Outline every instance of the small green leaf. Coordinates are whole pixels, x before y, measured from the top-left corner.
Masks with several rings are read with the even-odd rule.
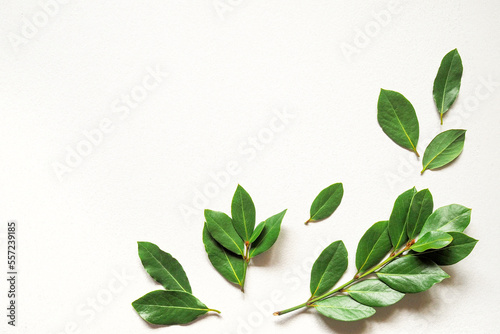
[[[388,231],[388,221],[380,221],[371,226],[365,233],[358,244],[356,255],[356,265],[359,274],[369,269],[380,262],[385,257],[392,247]]]
[[[326,317],[341,321],[354,321],[368,318],[377,312],[371,307],[360,304],[348,296],[336,296],[315,302],[312,306],[315,307],[318,312]]]
[[[339,280],[347,269],[348,264],[347,251],[343,242],[341,241],[335,241],[326,248],[323,251],[314,263],[311,273],[310,290],[312,295],[311,298],[325,293],[332,288]]]
[[[434,82],[433,94],[436,105],[440,114],[441,124],[443,124],[443,116],[450,108],[455,101],[459,93],[463,69],[462,60],[456,48],[447,54],[443,58]]]
[[[243,241],[234,228],[232,222],[231,218],[224,213],[207,209],[204,211],[208,230],[213,238],[220,244],[227,249],[234,253],[244,255],[244,245]]]
[[[418,236],[428,217],[432,214],[433,210],[433,199],[431,193],[427,188],[416,193],[414,197],[408,214],[407,223],[407,233],[410,241]]]
[[[391,305],[397,302],[403,298],[405,294],[392,289],[382,282],[377,279],[368,279],[350,286],[346,291],[353,299],[362,304],[373,307],[383,307]]]
[[[264,222],[265,226],[257,239],[252,243],[252,247],[250,251],[250,259],[266,251],[271,248],[278,238],[280,232],[281,226],[282,221],[287,210],[285,210],[269,218]]]
[[[254,204],[250,196],[239,184],[232,199],[231,209],[231,213],[234,227],[240,236],[244,241],[249,241],[255,226],[255,219],[256,213]]]
[[[203,231],[203,242],[210,261],[216,270],[229,281],[242,286],[245,273],[245,260],[241,257],[227,250],[218,243],[210,234],[205,224]]]
[[[145,270],[159,283],[169,290],[174,290],[183,291],[191,293],[191,288],[187,276],[179,262],[168,253],[164,252],[155,244],[147,242],[138,242],[138,253]]]
[[[416,189],[412,188],[399,195],[395,202],[389,221],[388,225],[388,229],[391,241],[394,248],[396,250],[401,246],[406,243],[408,239],[407,234],[407,227],[406,227],[409,210],[411,206],[413,198],[416,193]]]
[[[379,124],[385,133],[397,144],[405,148],[414,151],[419,156],[416,148],[418,143],[419,135],[419,124],[415,110],[411,103],[400,93],[393,91],[381,89],[378,102],[378,120]]]
[[[445,232],[432,231],[427,233],[420,238],[418,240],[414,245],[412,245],[410,249],[414,250],[416,252],[423,252],[429,249],[439,249],[444,247],[450,244],[453,239],[451,235]]]
[[[398,291],[405,293],[415,293],[424,291],[430,288],[435,284],[449,277],[449,275],[442,270],[432,261],[415,256],[405,256],[390,263],[377,272],[377,276],[390,287]]]
[[[423,235],[431,231],[454,232],[463,232],[470,222],[471,216],[471,209],[457,204],[452,204],[439,208],[430,215],[426,221],[419,235]]]
[[[437,135],[426,148],[422,161],[423,167],[422,173],[427,169],[434,169],[442,167],[448,164],[457,158],[461,153],[463,149],[466,130],[451,129],[443,132]]]
[[[257,225],[250,238],[249,243],[254,243],[258,237],[259,237],[263,230],[265,226],[265,221]]]
[[[421,253],[439,265],[450,265],[455,264],[467,257],[471,253],[475,246],[478,240],[472,238],[463,233],[459,232],[447,232],[452,236],[453,240],[449,245],[444,248],[437,250],[431,250]]]
[[[342,183],[336,183],[322,190],[312,203],[310,210],[310,219],[306,223],[319,221],[327,218],[333,214],[340,204],[343,196],[343,192],[344,192]]]
[[[191,322],[201,315],[205,314],[209,311],[219,312],[210,309],[195,297],[189,293],[178,291],[173,291],[157,290],[147,294],[133,302],[132,305],[139,315],[146,321],[152,324],[161,325],[165,325],[186,324]]]

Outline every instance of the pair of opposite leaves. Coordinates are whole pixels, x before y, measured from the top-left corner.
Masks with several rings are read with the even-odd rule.
[[[348,267],[347,251],[342,241],[337,241],[328,246],[317,259],[312,268],[310,286],[311,296],[307,305],[314,308],[323,315],[340,321],[353,321],[366,318],[376,313],[374,308],[391,305],[402,299],[405,293],[415,293],[427,290],[435,284],[449,277],[438,265],[453,265],[469,255],[478,241],[462,233],[470,222],[470,209],[460,205],[454,204],[442,207],[433,212],[433,200],[430,191],[426,189],[418,192],[413,188],[403,193],[397,198],[389,220],[378,222],[368,229],[359,242],[356,254],[356,262],[357,274],[351,283],[331,291]],[[395,251],[403,247],[403,252],[409,252],[404,257],[394,256]],[[387,265],[379,264],[392,249],[393,251]],[[371,273],[376,273],[376,279],[357,280]],[[328,297],[332,292],[336,295]],[[338,292],[345,293],[338,296]],[[276,315],[283,314],[277,311]]]
[[[419,135],[419,122],[414,107],[402,94],[394,91],[382,89],[379,96],[377,118],[382,129],[394,142],[403,147],[413,151],[419,156],[416,148],[418,143]],[[443,116],[450,108],[455,101],[459,93],[463,68],[461,59],[457,49],[453,49],[443,58],[434,82],[433,92],[434,100],[441,118],[441,125],[443,122]],[[451,129],[438,134],[427,147],[422,160],[423,168],[422,173],[427,169],[435,169],[445,166],[457,158],[463,150],[466,130],[458,129]]]

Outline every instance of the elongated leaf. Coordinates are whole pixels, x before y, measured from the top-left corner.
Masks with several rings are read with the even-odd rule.
[[[407,233],[410,241],[418,236],[428,217],[432,214],[433,210],[433,199],[431,193],[427,188],[416,193],[414,197],[408,214],[407,225]]]
[[[435,284],[449,277],[449,275],[442,270],[432,261],[415,256],[405,256],[390,263],[379,271],[376,276],[390,287],[398,291],[405,293],[415,293],[424,291],[430,288]]]
[[[240,236],[244,241],[249,241],[255,226],[255,219],[256,213],[254,204],[249,194],[239,185],[238,186],[232,200],[231,209],[231,213],[234,227]]]
[[[412,245],[410,249],[414,250],[416,252],[423,252],[429,249],[439,249],[444,247],[450,244],[453,239],[451,235],[445,232],[432,231],[427,233],[420,238],[418,240],[414,245]]]
[[[470,222],[471,216],[471,209],[457,204],[452,204],[439,208],[430,215],[426,221],[420,233],[421,236],[431,231],[454,232],[463,232]]]
[[[265,226],[259,236],[252,245],[250,252],[250,258],[254,257],[266,251],[271,248],[278,238],[280,232],[281,226],[282,221],[287,210],[285,210],[269,218],[264,222]]]
[[[392,289],[378,279],[368,279],[355,284],[349,287],[346,291],[352,298],[362,304],[373,307],[383,307],[391,305],[397,302],[403,298],[405,294]]]
[[[335,241],[326,248],[323,251],[314,263],[311,273],[310,289],[312,296],[319,296],[328,291],[337,283],[347,269],[348,264],[347,251],[343,242],[341,241]]]
[[[218,243],[210,234],[205,224],[203,231],[203,242],[210,261],[216,270],[226,279],[231,282],[242,286],[245,268],[244,267],[245,262],[242,257],[227,250]]]
[[[251,236],[250,240],[249,241],[250,243],[254,243],[258,237],[259,237],[263,230],[265,226],[265,221],[257,225]]]
[[[421,253],[439,265],[450,265],[455,264],[467,257],[471,253],[475,246],[478,240],[472,238],[463,233],[459,232],[447,232],[453,237],[453,241],[449,245],[444,248],[437,250],[431,250]]]
[[[466,130],[452,129],[453,130],[448,130],[441,133],[436,136],[427,147],[424,153],[423,160],[423,168],[422,173],[427,169],[434,169],[442,167],[448,164],[457,158],[461,153],[463,149]]]
[[[405,148],[414,151],[419,156],[416,148],[418,143],[419,135],[419,123],[413,106],[403,95],[397,92],[388,90],[381,89],[378,102],[378,122],[384,132],[397,144]]]
[[[211,310],[194,296],[189,293],[178,291],[173,291],[157,290],[147,294],[133,302],[132,305],[139,315],[146,321],[152,324],[161,325],[165,325],[186,324],[194,320],[199,316],[204,314]]]
[[[441,124],[443,124],[443,114],[447,112],[455,101],[459,93],[463,69],[462,60],[456,48],[447,54],[443,58],[434,82],[433,94],[436,105],[440,114]]]
[[[389,252],[392,247],[388,231],[388,221],[380,221],[371,226],[365,233],[358,244],[356,255],[356,265],[359,274],[369,269],[380,262]]]
[[[377,312],[371,307],[359,303],[348,296],[336,296],[330,298],[321,300],[316,302],[312,305],[321,314],[329,318],[341,321],[354,321],[368,318]]]
[[[408,240],[407,233],[407,226],[406,228],[408,214],[412,203],[413,198],[416,193],[416,189],[412,188],[399,195],[395,202],[389,221],[388,225],[388,229],[391,241],[394,249],[397,249],[404,244]]]
[[[147,242],[138,242],[138,254],[145,269],[151,276],[151,277],[164,286],[167,290],[174,290],[183,291],[191,293],[191,288],[187,276],[179,262],[168,253],[164,252],[155,244]]]
[[[207,209],[204,213],[208,230],[213,238],[220,244],[227,249],[234,253],[244,255],[244,245],[243,241],[234,228],[232,222],[231,218],[224,213]]]
[[[318,221],[325,219],[332,215],[335,210],[337,209],[341,202],[344,192],[342,183],[336,183],[322,190],[319,194],[314,200],[310,209],[310,219],[306,223]]]

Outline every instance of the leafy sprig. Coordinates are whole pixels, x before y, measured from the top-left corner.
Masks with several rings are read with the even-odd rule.
[[[428,189],[417,191],[413,188],[401,194],[396,200],[389,220],[377,222],[368,229],[359,242],[356,255],[357,272],[353,279],[335,288],[335,286],[347,269],[347,251],[342,241],[335,241],[324,250],[314,264],[311,273],[310,298],[302,304],[274,313],[274,315],[282,315],[303,308],[315,308],[321,315],[341,321],[354,321],[370,317],[376,312],[374,308],[392,305],[402,299],[406,293],[416,293],[426,290],[450,276],[439,267],[457,263],[469,255],[478,241],[462,233],[470,222],[471,209],[455,204],[442,207],[433,212],[433,203],[432,196]]]
[[[232,218],[222,212],[205,210],[205,221],[203,232],[203,242],[210,261],[216,270],[230,282],[239,285],[243,292],[249,262],[254,257],[270,249],[278,238],[283,218],[287,210],[285,210],[267,219],[256,226],[256,213],[255,206],[250,196],[239,184],[232,199],[231,210]]]

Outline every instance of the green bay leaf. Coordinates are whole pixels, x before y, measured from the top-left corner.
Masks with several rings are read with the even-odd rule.
[[[244,255],[244,242],[234,228],[232,222],[231,218],[224,213],[207,209],[204,213],[208,230],[213,238],[220,244],[227,249],[234,253]]]
[[[427,233],[420,237],[416,243],[412,245],[410,249],[420,253],[425,251],[429,249],[439,249],[444,247],[448,245],[452,242],[453,238],[451,235],[445,232],[436,231],[432,231]]]
[[[233,224],[235,229],[244,241],[249,241],[255,226],[256,214],[255,207],[250,195],[246,192],[244,188],[238,185],[232,200],[231,208],[231,212]]]
[[[260,234],[257,238],[251,245],[250,253],[249,254],[250,258],[254,257],[270,249],[274,244],[277,240],[281,229],[281,224],[285,214],[287,210],[285,210],[265,220],[263,229]]]
[[[413,199],[408,213],[407,222],[407,233],[409,240],[412,240],[418,236],[428,217],[432,214],[433,210],[433,199],[431,193],[427,188],[416,193]]]
[[[435,250],[429,250],[421,254],[430,259],[439,265],[452,265],[457,263],[467,257],[471,253],[475,246],[478,240],[470,237],[463,233],[459,232],[448,232],[448,234],[452,236],[453,240],[449,245],[441,249]]]
[[[392,139],[397,144],[405,148],[414,151],[419,156],[416,148],[418,143],[419,135],[419,124],[415,110],[411,103],[401,94],[394,91],[381,89],[378,102],[378,112],[377,116],[379,124],[388,137]]]
[[[426,148],[422,161],[423,167],[421,174],[427,169],[434,169],[442,167],[448,164],[457,158],[463,150],[466,130],[458,129],[452,129],[443,132],[437,135]]]
[[[335,183],[324,189],[320,192],[313,202],[310,209],[310,219],[306,223],[319,221],[327,218],[333,214],[340,204],[343,196],[344,191],[342,183]]]
[[[358,270],[358,273],[362,273],[380,262],[390,251],[392,246],[388,231],[388,221],[380,221],[371,226],[365,233],[358,244],[356,255],[356,266]]]
[[[242,257],[227,250],[218,243],[210,234],[205,224],[203,231],[203,242],[210,261],[216,270],[226,279],[231,282],[242,286],[245,273],[245,261]]]
[[[463,232],[470,222],[471,216],[471,209],[457,204],[453,204],[445,206],[436,209],[427,219],[419,235],[423,235],[431,231],[454,232]]]
[[[345,290],[353,299],[362,304],[373,307],[382,307],[391,305],[401,300],[405,294],[392,289],[384,283],[377,279],[367,279],[351,286]]]
[[[249,241],[250,243],[254,243],[258,237],[259,237],[263,230],[265,226],[265,222],[266,221],[262,222],[256,226],[251,236]]]
[[[424,291],[430,288],[435,284],[449,277],[449,275],[442,270],[432,261],[416,256],[405,256],[391,262],[376,273],[379,279],[393,289],[405,293],[415,293]]]
[[[322,295],[331,289],[339,280],[347,269],[348,264],[347,251],[343,242],[341,241],[335,241],[326,248],[323,251],[317,259],[312,267],[310,285],[310,289],[312,297]]]
[[[367,318],[375,314],[375,309],[357,302],[348,296],[336,296],[318,301],[311,305],[321,314],[326,317],[341,321],[354,321]]]
[[[434,82],[433,95],[441,120],[441,124],[443,124],[443,116],[450,108],[455,101],[459,93],[463,69],[462,60],[456,48],[447,54],[443,58]]]
[[[146,321],[152,324],[159,325],[165,325],[186,324],[191,322],[201,315],[213,310],[211,310],[204,304],[191,294],[181,291],[173,291],[157,290],[147,294],[133,302],[132,305],[139,315]]]
[[[413,198],[416,193],[416,189],[412,188],[399,195],[395,202],[388,224],[388,229],[391,241],[394,248],[396,250],[404,244],[405,244],[408,239],[407,232],[407,221],[409,210],[411,206]]]
[[[145,269],[150,275],[154,279],[165,287],[165,289],[183,291],[191,293],[191,287],[187,276],[180,263],[171,255],[163,251],[155,244],[147,242],[138,242],[138,253],[141,261]]]

